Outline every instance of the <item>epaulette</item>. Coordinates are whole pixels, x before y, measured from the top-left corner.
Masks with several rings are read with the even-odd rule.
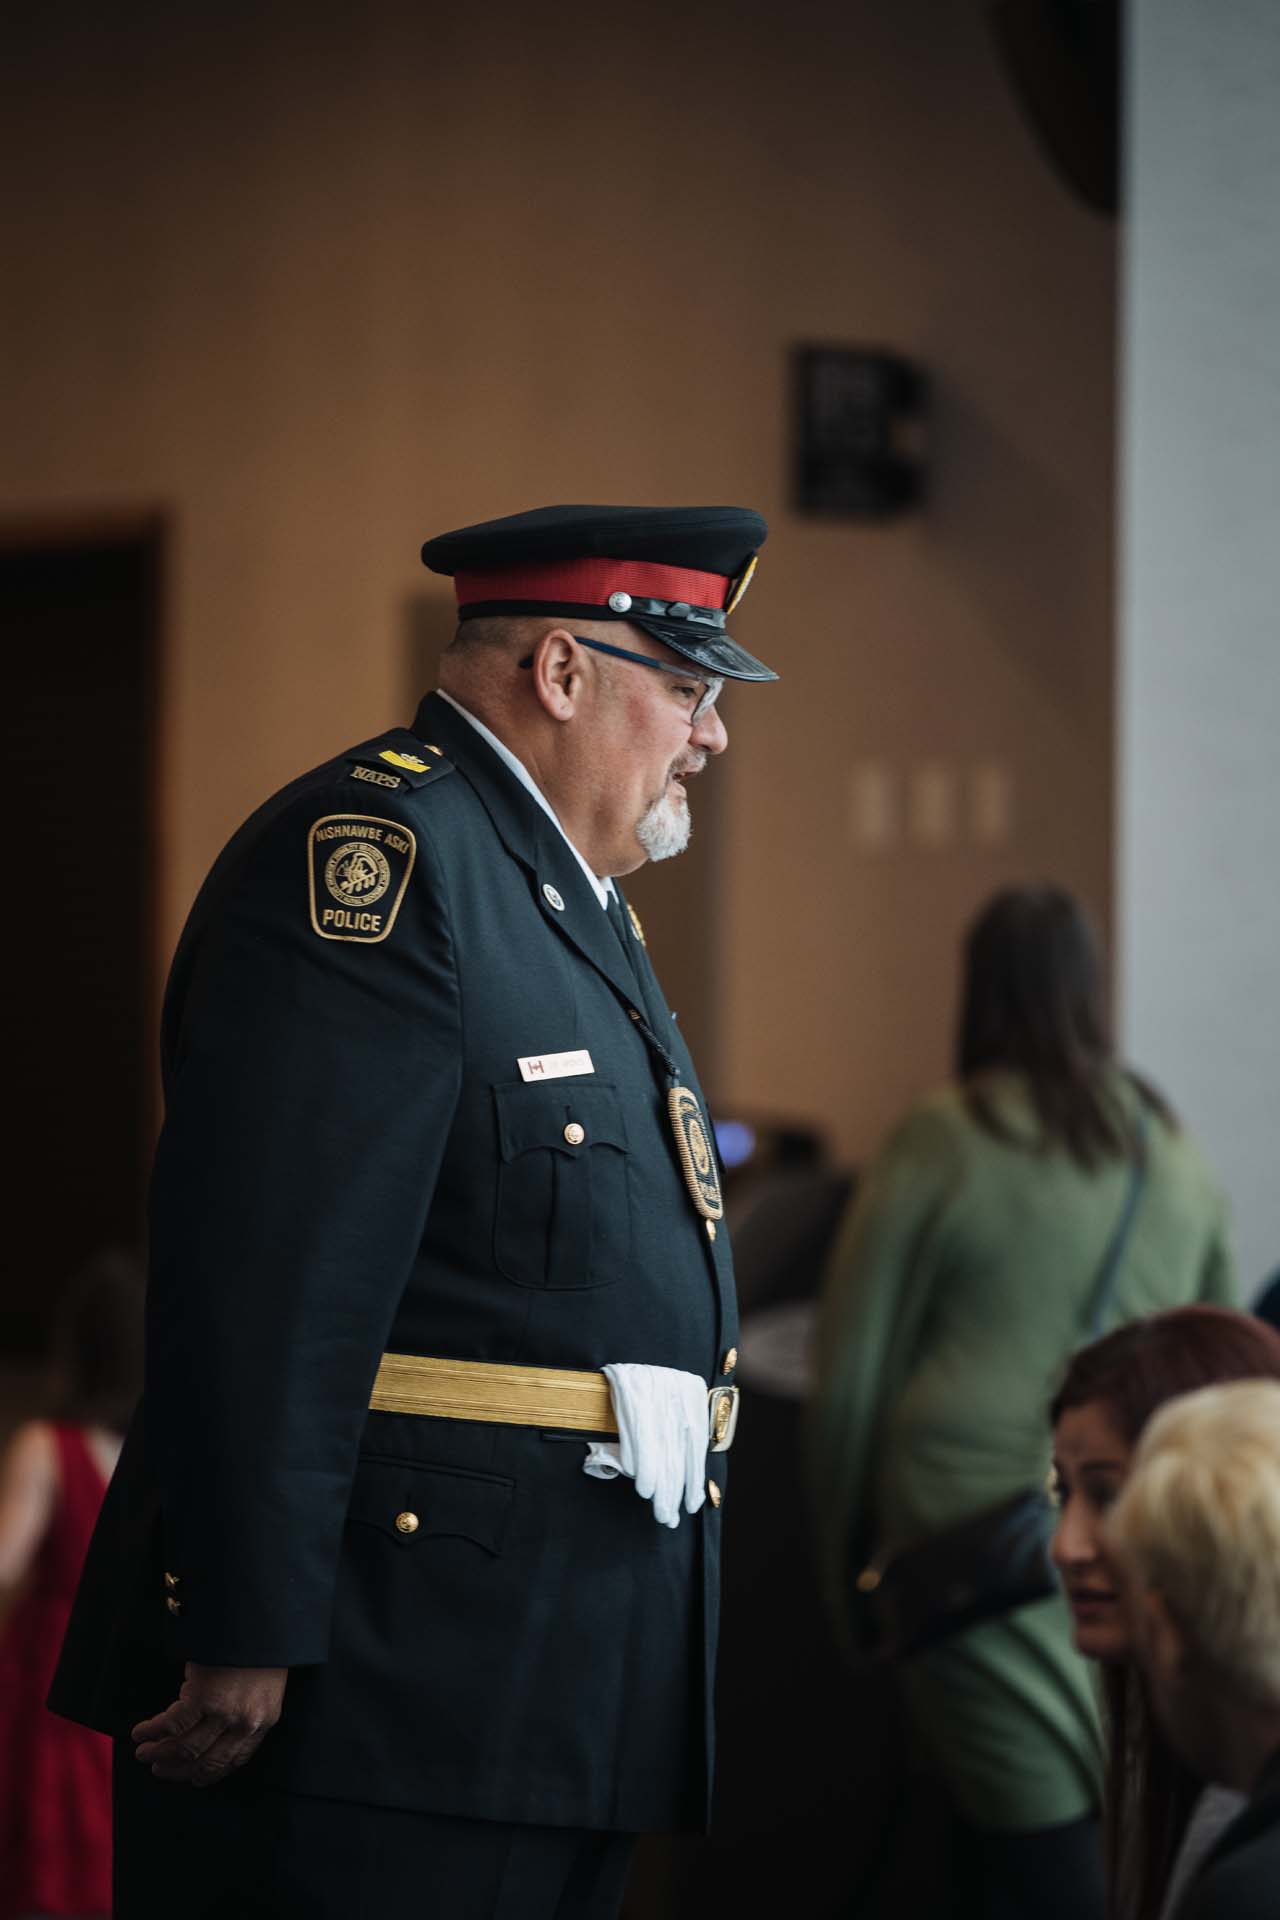
[[[454,764],[435,747],[407,736],[403,746],[382,745],[375,741],[346,755],[346,774],[349,778],[386,791],[397,791],[420,788],[454,771]]]

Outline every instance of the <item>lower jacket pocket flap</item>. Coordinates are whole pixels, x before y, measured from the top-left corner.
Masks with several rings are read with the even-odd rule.
[[[506,1478],[403,1462],[365,1458],[359,1464],[348,1513],[349,1521],[375,1526],[409,1549],[431,1537],[452,1536],[465,1538],[495,1556],[501,1550],[514,1483]]]

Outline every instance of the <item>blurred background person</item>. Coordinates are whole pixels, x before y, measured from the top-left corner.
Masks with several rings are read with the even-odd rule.
[[[1280,1869],[1280,1383],[1256,1381],[1204,1388],[1173,1401],[1150,1422],[1106,1532],[1123,1568],[1130,1625],[1156,1710],[1176,1750],[1193,1771],[1248,1796],[1247,1805],[1221,1835],[1176,1907],[1177,1920],[1270,1920],[1276,1911]]]
[[[1121,1320],[1197,1299],[1229,1299],[1233,1286],[1221,1196],[1198,1152],[1161,1097],[1115,1060],[1105,1021],[1099,951],[1085,913],[1067,892],[1046,886],[1001,892],[978,915],[966,943],[954,1082],[914,1106],[869,1166],[828,1270],[817,1344],[818,1383],[811,1432],[824,1585],[837,1619],[852,1619],[851,1575],[878,1555],[937,1534],[1042,1480],[1049,1463],[1043,1412],[1062,1364],[1084,1336],[1086,1316],[1133,1185],[1132,1166],[1144,1133],[1145,1181],[1115,1278],[1111,1314]],[[1104,1907],[1098,1827],[1103,1752],[1091,1676],[1073,1646],[1066,1602],[1056,1597],[977,1627],[900,1667],[900,1692],[917,1751],[957,1815],[956,1905],[967,1914],[1090,1917]]]
[[[1076,1354],[1052,1403],[1055,1496],[1060,1514],[1051,1554],[1064,1582],[1077,1651],[1102,1665],[1107,1751],[1104,1828],[1110,1910],[1132,1920],[1168,1920],[1196,1866],[1243,1803],[1236,1791],[1205,1784],[1170,1745],[1149,1709],[1146,1689],[1133,1663],[1130,1631],[1103,1545],[1103,1523],[1130,1470],[1138,1439],[1156,1410],[1174,1397],[1207,1385],[1254,1378],[1280,1379],[1280,1333],[1246,1313],[1210,1305],[1174,1309],[1122,1327]]]
[[[111,1907],[111,1742],[52,1714],[44,1703],[89,1539],[141,1382],[142,1279],[139,1261],[128,1253],[111,1251],[97,1256],[70,1283],[62,1299],[54,1346],[54,1416],[26,1422],[15,1431],[0,1461],[0,1596],[16,1594],[0,1629],[0,1920],[19,1920],[20,1916],[107,1915]]]

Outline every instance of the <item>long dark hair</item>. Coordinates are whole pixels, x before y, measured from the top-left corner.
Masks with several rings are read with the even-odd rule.
[[[61,1395],[56,1417],[71,1423],[102,1426],[123,1435],[142,1387],[144,1278],[139,1257],[122,1249],[105,1249],[93,1257],[68,1282],[59,1301],[52,1356]]]
[[[1088,917],[1070,893],[1050,885],[1005,890],[990,900],[970,927],[965,944],[963,985],[957,1035],[956,1068],[971,1115],[986,1131],[1011,1143],[1025,1144],[1001,1116],[989,1079],[994,1072],[1012,1070],[1026,1077],[1040,1127],[1042,1148],[1062,1145],[1085,1169],[1131,1150],[1130,1131],[1106,1079],[1114,1053],[1104,1011],[1102,970],[1098,944]],[[1131,1075],[1141,1097],[1172,1126],[1175,1117],[1154,1090]]]
[[[1121,1327],[1075,1354],[1050,1408],[1054,1425],[1064,1412],[1087,1405],[1102,1404],[1119,1433],[1133,1447],[1149,1417],[1168,1399],[1200,1387],[1241,1379],[1280,1378],[1280,1333],[1254,1316],[1230,1308],[1202,1305],[1172,1309]],[[1138,1669],[1126,1663],[1102,1668],[1108,1748],[1104,1819],[1110,1911],[1126,1920],[1155,1920],[1161,1909],[1173,1862],[1202,1782],[1179,1760],[1152,1715]]]

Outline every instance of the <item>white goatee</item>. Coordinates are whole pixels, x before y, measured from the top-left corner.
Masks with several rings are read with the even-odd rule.
[[[636,827],[637,838],[652,862],[672,857],[684,851],[691,836],[691,817],[687,802],[665,793],[645,811]]]

